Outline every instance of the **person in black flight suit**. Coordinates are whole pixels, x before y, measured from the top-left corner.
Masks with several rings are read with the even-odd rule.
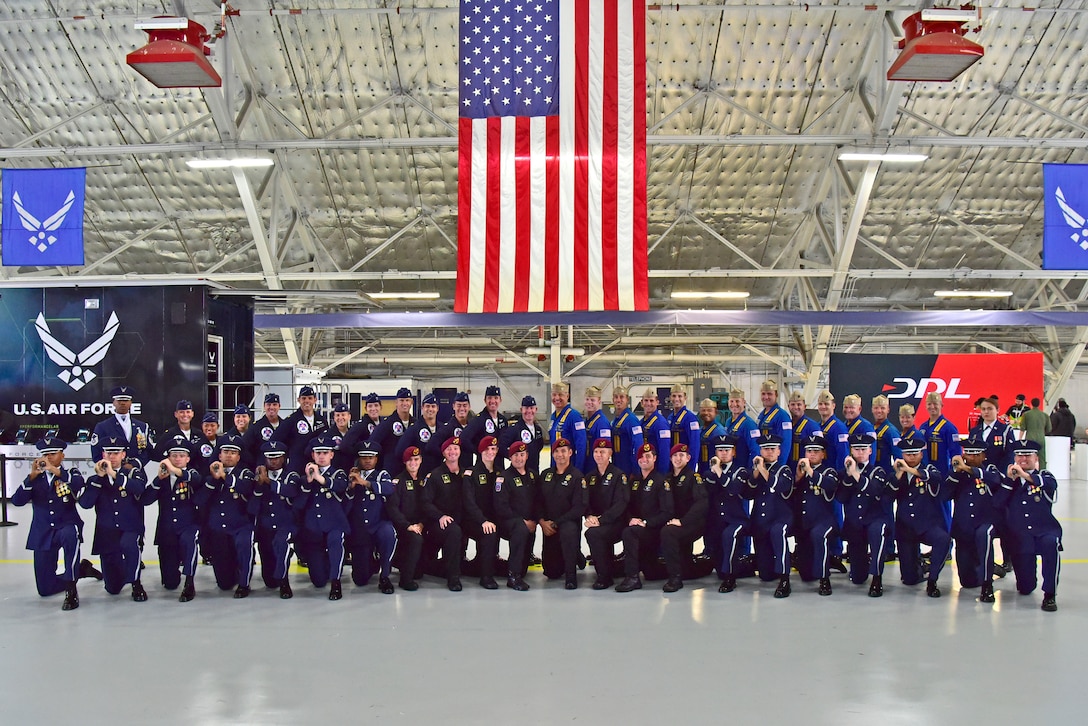
[[[555,466],[546,470],[541,476],[540,493],[540,527],[544,537],[542,548],[542,563],[545,576],[550,579],[557,578],[561,575],[565,578],[565,590],[577,589],[577,570],[580,556],[581,524],[586,505],[587,495],[585,480],[581,472],[570,464],[574,450],[566,438],[557,438],[552,448],[552,456],[555,460]]]
[[[586,537],[597,574],[593,590],[606,590],[615,584],[611,574],[614,556],[614,544],[620,540],[625,523],[623,518],[629,499],[630,489],[627,477],[620,469],[611,463],[611,439],[601,438],[593,442],[592,454],[596,468],[586,476],[587,505],[585,517]]]
[[[494,436],[486,436],[479,442],[479,461],[464,477],[464,502],[465,516],[463,529],[465,534],[476,541],[476,559],[471,563],[466,563],[466,567],[478,572],[480,578],[479,583],[484,589],[495,590],[498,586],[494,578],[500,536],[497,524],[498,519],[494,507],[496,480],[499,474],[494,465],[498,454],[498,445]]]
[[[422,453],[418,447],[409,447],[403,454],[404,467],[392,481],[393,489],[387,501],[387,511],[398,534],[398,550],[394,559],[399,571],[399,587],[406,591],[418,591],[418,568],[423,545],[424,520],[422,491],[424,486],[424,478],[421,473]]]
[[[508,540],[510,549],[507,587],[519,591],[526,591],[531,588],[524,580],[535,543],[538,516],[538,486],[537,473],[527,469],[528,447],[524,441],[515,441],[507,452],[512,464],[496,479],[495,494],[495,512],[498,519],[500,533]]]
[[[684,565],[692,563],[692,547],[695,541],[703,535],[708,505],[706,488],[700,475],[690,468],[691,456],[687,444],[677,444],[672,447],[670,454],[672,469],[667,478],[666,490],[671,500],[669,508],[673,514],[661,532],[661,546],[665,559],[668,578],[662,590],[668,594],[682,589]]]
[[[460,571],[464,548],[461,523],[464,514],[463,497],[463,474],[458,469],[460,450],[460,438],[454,437],[442,443],[443,463],[428,474],[423,486],[423,512],[427,520],[424,537],[428,550],[428,560],[433,560],[437,550],[441,549],[448,590],[455,592],[461,591]]]
[[[627,513],[627,522],[621,536],[624,556],[624,580],[615,588],[617,592],[628,592],[642,588],[639,571],[650,573],[656,564],[661,537],[661,531],[667,521],[673,518],[666,477],[656,470],[656,450],[653,444],[644,444],[638,453],[639,473],[631,478],[631,490]]]

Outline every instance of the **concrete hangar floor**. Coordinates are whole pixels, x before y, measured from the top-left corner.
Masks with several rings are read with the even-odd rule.
[[[345,599],[335,603],[309,585],[304,571],[294,570],[295,599],[284,601],[254,578],[255,593],[242,601],[216,589],[210,567],[199,567],[196,600],[183,604],[160,586],[154,546],[145,547],[147,603],[105,594],[100,582],[81,580],[79,610],[61,612],[62,595],[40,599],[35,590],[30,554],[24,549],[30,508],[8,509],[19,525],[0,529],[0,674],[4,724],[100,723],[119,724],[316,724],[326,722],[467,723],[656,723],[957,724],[1073,723],[1088,706],[1082,668],[1088,648],[1088,483],[1062,481],[1055,511],[1063,525],[1065,550],[1056,614],[1039,610],[1041,595],[1017,596],[1011,577],[996,582],[997,603],[979,604],[978,589],[960,589],[952,566],[941,575],[942,599],[928,599],[922,586],[902,587],[895,563],[886,569],[884,598],[872,599],[841,575],[833,576],[834,595],[822,598],[795,577],[792,597],[775,601],[772,584],[742,579],[735,593],[719,594],[714,576],[688,583],[680,592],[665,596],[656,582],[630,594],[591,590],[592,572],[582,572],[575,592],[531,569],[529,592],[485,591],[466,576],[464,592],[448,593],[444,581],[426,577],[419,591],[383,596],[374,585],[356,589],[345,574]],[[93,514],[86,514],[84,556],[89,556]]]

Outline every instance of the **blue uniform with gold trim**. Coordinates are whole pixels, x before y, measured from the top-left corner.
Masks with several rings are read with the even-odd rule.
[[[656,469],[663,473],[671,472],[670,453],[672,442],[671,428],[668,420],[660,410],[656,410],[653,414],[644,416],[641,423],[644,441],[653,444],[657,452],[657,458]]]
[[[83,477],[77,469],[62,469],[59,478],[44,470],[32,479],[29,475],[11,495],[11,503],[16,506],[32,505],[32,518],[26,548],[34,552],[34,567],[36,584],[39,594],[44,597],[61,592],[78,578],[83,522],[76,508],[77,499],[85,484]],[[58,556],[62,550],[64,554],[64,572],[60,577],[56,573]]]
[[[793,424],[789,413],[782,406],[775,405],[770,408],[761,409],[756,422],[761,435],[766,436],[773,435],[782,439],[781,447],[783,452],[791,452],[793,439]]]
[[[636,475],[639,471],[637,463],[638,452],[644,441],[643,429],[640,421],[628,407],[617,412],[611,426],[613,445],[613,462],[623,471],[629,475]]]
[[[611,423],[600,409],[585,418],[587,448],[582,460],[573,462],[576,467],[584,471],[592,468],[596,465],[592,456],[592,444],[599,438],[612,439]]]
[[[818,422],[807,416],[803,416],[792,422],[793,432],[792,444],[786,451],[788,455],[788,466],[794,471],[802,455],[801,444],[802,441],[820,428]]]
[[[557,438],[564,438],[571,442],[572,452],[571,462],[576,463],[584,461],[588,447],[585,422],[581,415],[569,403],[561,409],[552,413],[550,420],[550,442],[553,447]],[[554,469],[555,463],[553,458],[551,465]]]
[[[759,448],[756,442],[760,435],[760,431],[756,421],[745,412],[737,416],[729,415],[724,424],[727,433],[737,439],[736,448],[736,460],[745,466],[750,468],[755,456],[759,453]]]

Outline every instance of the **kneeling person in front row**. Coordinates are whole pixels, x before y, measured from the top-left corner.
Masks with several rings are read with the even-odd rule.
[[[889,503],[894,500],[894,491],[890,490],[888,473],[874,461],[874,443],[870,436],[860,433],[849,436],[850,454],[844,461],[845,468],[840,475],[840,486],[837,496],[844,506],[844,521],[843,532],[850,556],[849,580],[855,584],[864,584],[868,575],[872,577],[868,593],[869,597],[882,597],[882,576],[885,562],[884,554],[892,545],[892,520]]]
[[[701,475],[694,471],[690,464],[692,457],[687,444],[678,444],[673,446],[670,453],[671,471],[667,478],[667,490],[670,502],[669,507],[672,513],[661,533],[661,540],[668,578],[662,589],[668,593],[675,592],[683,587],[683,566],[692,562],[691,554],[694,542],[703,535],[708,507],[707,493]]]
[[[157,501],[159,505],[155,537],[158,552],[162,582],[165,589],[174,591],[181,582],[182,574],[185,579],[179,602],[189,602],[196,596],[194,579],[197,562],[200,531],[200,517],[193,497],[203,481],[196,469],[189,467],[191,452],[188,442],[174,441],[167,451],[167,458],[160,462],[159,474],[148,483],[148,488],[153,494],[146,491],[142,500],[145,506]]]
[[[261,451],[265,459],[265,464],[257,467],[250,504],[250,512],[257,518],[256,540],[261,562],[261,574],[266,587],[280,589],[280,599],[291,599],[293,593],[289,580],[291,545],[295,541],[296,531],[294,501],[300,494],[301,477],[296,473],[287,469],[286,447],[281,441],[268,441],[261,445]]]
[[[560,437],[552,444],[552,456],[556,465],[542,473],[540,487],[541,509],[539,523],[544,536],[541,559],[545,576],[550,579],[557,578],[562,575],[565,580],[565,590],[577,589],[577,568],[580,555],[581,524],[586,505],[587,496],[585,479],[581,472],[571,465],[573,451],[570,441]]]
[[[345,501],[349,483],[346,473],[332,466],[335,444],[331,437],[322,434],[312,440],[308,446],[313,461],[306,465],[300,487],[301,495],[296,502],[296,510],[301,508],[303,515],[303,531],[301,539],[305,541],[305,555],[311,581],[318,589],[330,583],[329,600],[340,600],[342,596],[341,578],[345,553],[345,539],[350,530],[345,508]]]
[[[996,602],[993,587],[994,561],[993,545],[997,520],[1002,517],[1008,491],[1001,487],[1002,475],[994,465],[985,461],[987,444],[979,438],[973,437],[962,443],[963,454],[952,457],[952,470],[945,481],[955,501],[951,532],[955,545],[956,562],[961,586],[965,588],[981,587],[979,602],[988,603]]]
[[[706,528],[706,532],[719,532],[721,559],[716,565],[722,581],[719,590],[720,594],[732,592],[736,586],[736,570],[744,539],[750,535],[748,506],[742,496],[750,475],[749,471],[743,464],[735,459],[738,440],[734,435],[718,436],[715,445],[715,455],[710,461],[709,469],[704,479],[708,495],[708,506],[714,509],[715,526]]]
[[[368,440],[357,446],[357,467],[353,467],[349,473],[349,486],[347,494],[349,501],[349,523],[351,531],[349,546],[352,558],[352,579],[356,586],[366,586],[373,574],[374,554],[376,550],[379,558],[379,590],[384,594],[393,594],[394,590],[390,577],[393,557],[397,546],[397,533],[385,509],[385,500],[391,493],[393,484],[390,475],[383,469],[377,468],[381,451],[380,446]]]
[[[250,512],[249,501],[253,494],[254,471],[239,465],[242,441],[236,433],[220,437],[216,448],[218,459],[209,465],[209,475],[205,478],[203,487],[197,491],[197,505],[207,511],[205,535],[217,585],[222,590],[235,589],[234,597],[240,599],[249,596],[253,564],[253,551],[255,531],[255,515]]]
[[[779,582],[774,594],[775,598],[786,598],[791,594],[790,575],[790,555],[786,540],[793,514],[788,502],[793,492],[794,482],[791,469],[779,460],[781,453],[781,439],[774,435],[765,435],[758,439],[759,455],[753,458],[753,466],[744,496],[753,500],[751,523],[758,572],[761,580],[770,581],[777,577]]]
[[[1011,493],[1008,506],[1008,519],[1014,545],[1013,563],[1018,593],[1025,595],[1034,591],[1037,581],[1036,557],[1041,558],[1043,599],[1041,609],[1048,612],[1057,611],[1056,592],[1060,569],[1060,553],[1062,549],[1062,528],[1051,510],[1057,496],[1057,481],[1051,472],[1039,469],[1040,444],[1031,440],[1016,443],[1014,451],[1014,463],[1009,466],[1003,486]]]
[[[622,532],[624,560],[624,579],[616,588],[616,592],[629,592],[643,587],[638,573],[652,568],[656,563],[661,541],[661,530],[672,517],[672,502],[668,494],[668,483],[664,475],[656,470],[656,448],[651,444],[643,444],[637,452],[639,473],[630,479],[630,499],[626,515],[627,525]]]
[[[585,516],[586,538],[593,559],[597,577],[593,585],[593,590],[603,590],[615,585],[611,574],[614,555],[614,544],[620,540],[624,526],[623,515],[626,510],[630,494],[627,476],[611,462],[612,447],[610,439],[600,438],[593,442],[592,456],[596,467],[586,475],[587,504]]]
[[[821,433],[810,435],[803,443],[805,457],[798,462],[795,480],[795,495],[800,512],[800,531],[796,537],[796,549],[798,570],[803,581],[819,580],[818,595],[827,596],[832,594],[829,572],[832,539],[838,536],[834,503],[839,483],[837,472],[827,462],[827,441]]]
[[[902,582],[907,585],[917,584],[926,578],[919,561],[919,544],[927,544],[932,547],[926,592],[929,597],[936,598],[941,596],[938,580],[952,545],[942,506],[944,500],[943,479],[935,465],[921,463],[926,442],[912,435],[899,442],[903,457],[894,462],[896,477],[891,483],[899,501],[895,528]]]

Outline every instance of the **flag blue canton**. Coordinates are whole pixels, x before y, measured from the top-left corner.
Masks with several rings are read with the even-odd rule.
[[[559,114],[559,10],[557,0],[460,0],[459,75],[460,117],[483,118],[505,116],[545,116]]]
[[[82,168],[59,168],[55,169],[4,169],[2,181],[3,200],[2,219],[2,261],[4,266],[39,266],[84,265],[83,224],[86,169]]]

